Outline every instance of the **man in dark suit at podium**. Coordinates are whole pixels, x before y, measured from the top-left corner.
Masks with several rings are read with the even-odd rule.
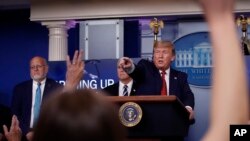
[[[42,57],[36,56],[31,59],[30,64],[30,72],[31,80],[28,80],[21,83],[15,86],[13,93],[11,109],[14,115],[15,114],[19,120],[21,129],[24,136],[29,137],[29,133],[30,129],[32,129],[36,121],[35,121],[37,116],[39,116],[35,114],[39,113],[41,103],[51,94],[51,92],[57,89],[62,87],[62,85],[51,79],[47,78],[48,69],[48,65],[46,60]]]
[[[171,63],[175,58],[175,50],[173,44],[169,41],[158,41],[154,43],[153,54],[153,62],[146,60],[140,60],[136,66],[131,59],[126,57],[121,58],[119,65],[136,81],[138,85],[137,94],[150,95],[173,95],[177,96],[184,105],[189,113],[189,119],[193,121],[194,115],[193,111],[194,107],[194,97],[193,93],[190,88],[187,79],[187,75],[186,73],[175,70],[170,67]]]
[[[106,91],[109,95],[114,96],[131,96],[135,95],[136,91],[136,85],[132,78],[120,67],[122,66],[117,65],[117,77],[118,75],[119,82],[116,83],[105,88],[104,87],[104,91]],[[117,64],[119,64],[120,60],[121,59],[119,59]]]

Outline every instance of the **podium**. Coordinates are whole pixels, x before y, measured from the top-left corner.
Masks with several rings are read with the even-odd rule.
[[[128,138],[142,139],[158,139],[172,137],[183,137],[187,136],[189,128],[189,114],[184,106],[176,96],[131,96],[127,97],[111,96],[107,96],[108,101],[110,101],[120,106],[127,102],[134,102],[138,104],[141,108],[143,113],[141,121],[137,125],[133,127],[127,127],[128,131]]]

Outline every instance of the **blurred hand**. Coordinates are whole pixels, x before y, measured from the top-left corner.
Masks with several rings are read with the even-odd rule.
[[[8,129],[6,125],[3,125],[4,133],[5,136],[8,141],[21,141],[22,133],[22,132],[19,126],[19,122],[16,116],[14,115],[13,114],[11,125],[9,132]]]
[[[119,66],[125,70],[125,71],[132,68],[133,62],[130,58],[126,57],[121,57],[123,58],[120,58],[118,65]]]
[[[185,108],[186,108],[189,113],[189,120],[195,119],[194,118],[194,112],[191,107],[186,106]]]
[[[73,90],[77,88],[77,86],[82,78],[83,77],[83,73],[85,66],[83,59],[82,61],[83,55],[83,51],[75,51],[74,56],[72,61],[70,61],[70,57],[68,55],[66,60],[67,68],[66,77],[66,81],[65,85],[64,90]]]
[[[213,16],[213,18],[217,17],[216,20],[218,20],[225,17],[222,17],[229,14],[229,13],[233,14],[232,13],[234,6],[234,4],[235,0],[199,0],[204,11],[207,16],[207,18],[212,18],[209,16]]]
[[[26,136],[26,137],[28,141],[32,141],[33,135],[34,133],[35,132],[31,131],[27,133]]]

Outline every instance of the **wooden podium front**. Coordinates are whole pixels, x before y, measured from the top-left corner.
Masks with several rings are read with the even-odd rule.
[[[159,139],[171,137],[183,137],[187,136],[189,127],[189,120],[188,118],[189,114],[184,106],[176,96],[130,96],[128,97],[110,96],[105,97],[110,101],[117,104],[119,106],[127,102],[134,102],[138,104],[141,108],[143,113],[141,121],[136,126],[132,127],[127,127],[128,131],[128,139],[136,139],[137,141],[141,141],[146,139],[149,140]]]

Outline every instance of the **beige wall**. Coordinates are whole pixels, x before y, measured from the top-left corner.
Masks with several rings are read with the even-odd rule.
[[[197,3],[197,0],[31,0],[31,18],[30,16],[31,21],[57,20],[70,19],[82,19],[111,18],[144,16],[150,16],[173,15],[201,14],[202,13]],[[250,12],[250,0],[237,0],[236,12]]]

